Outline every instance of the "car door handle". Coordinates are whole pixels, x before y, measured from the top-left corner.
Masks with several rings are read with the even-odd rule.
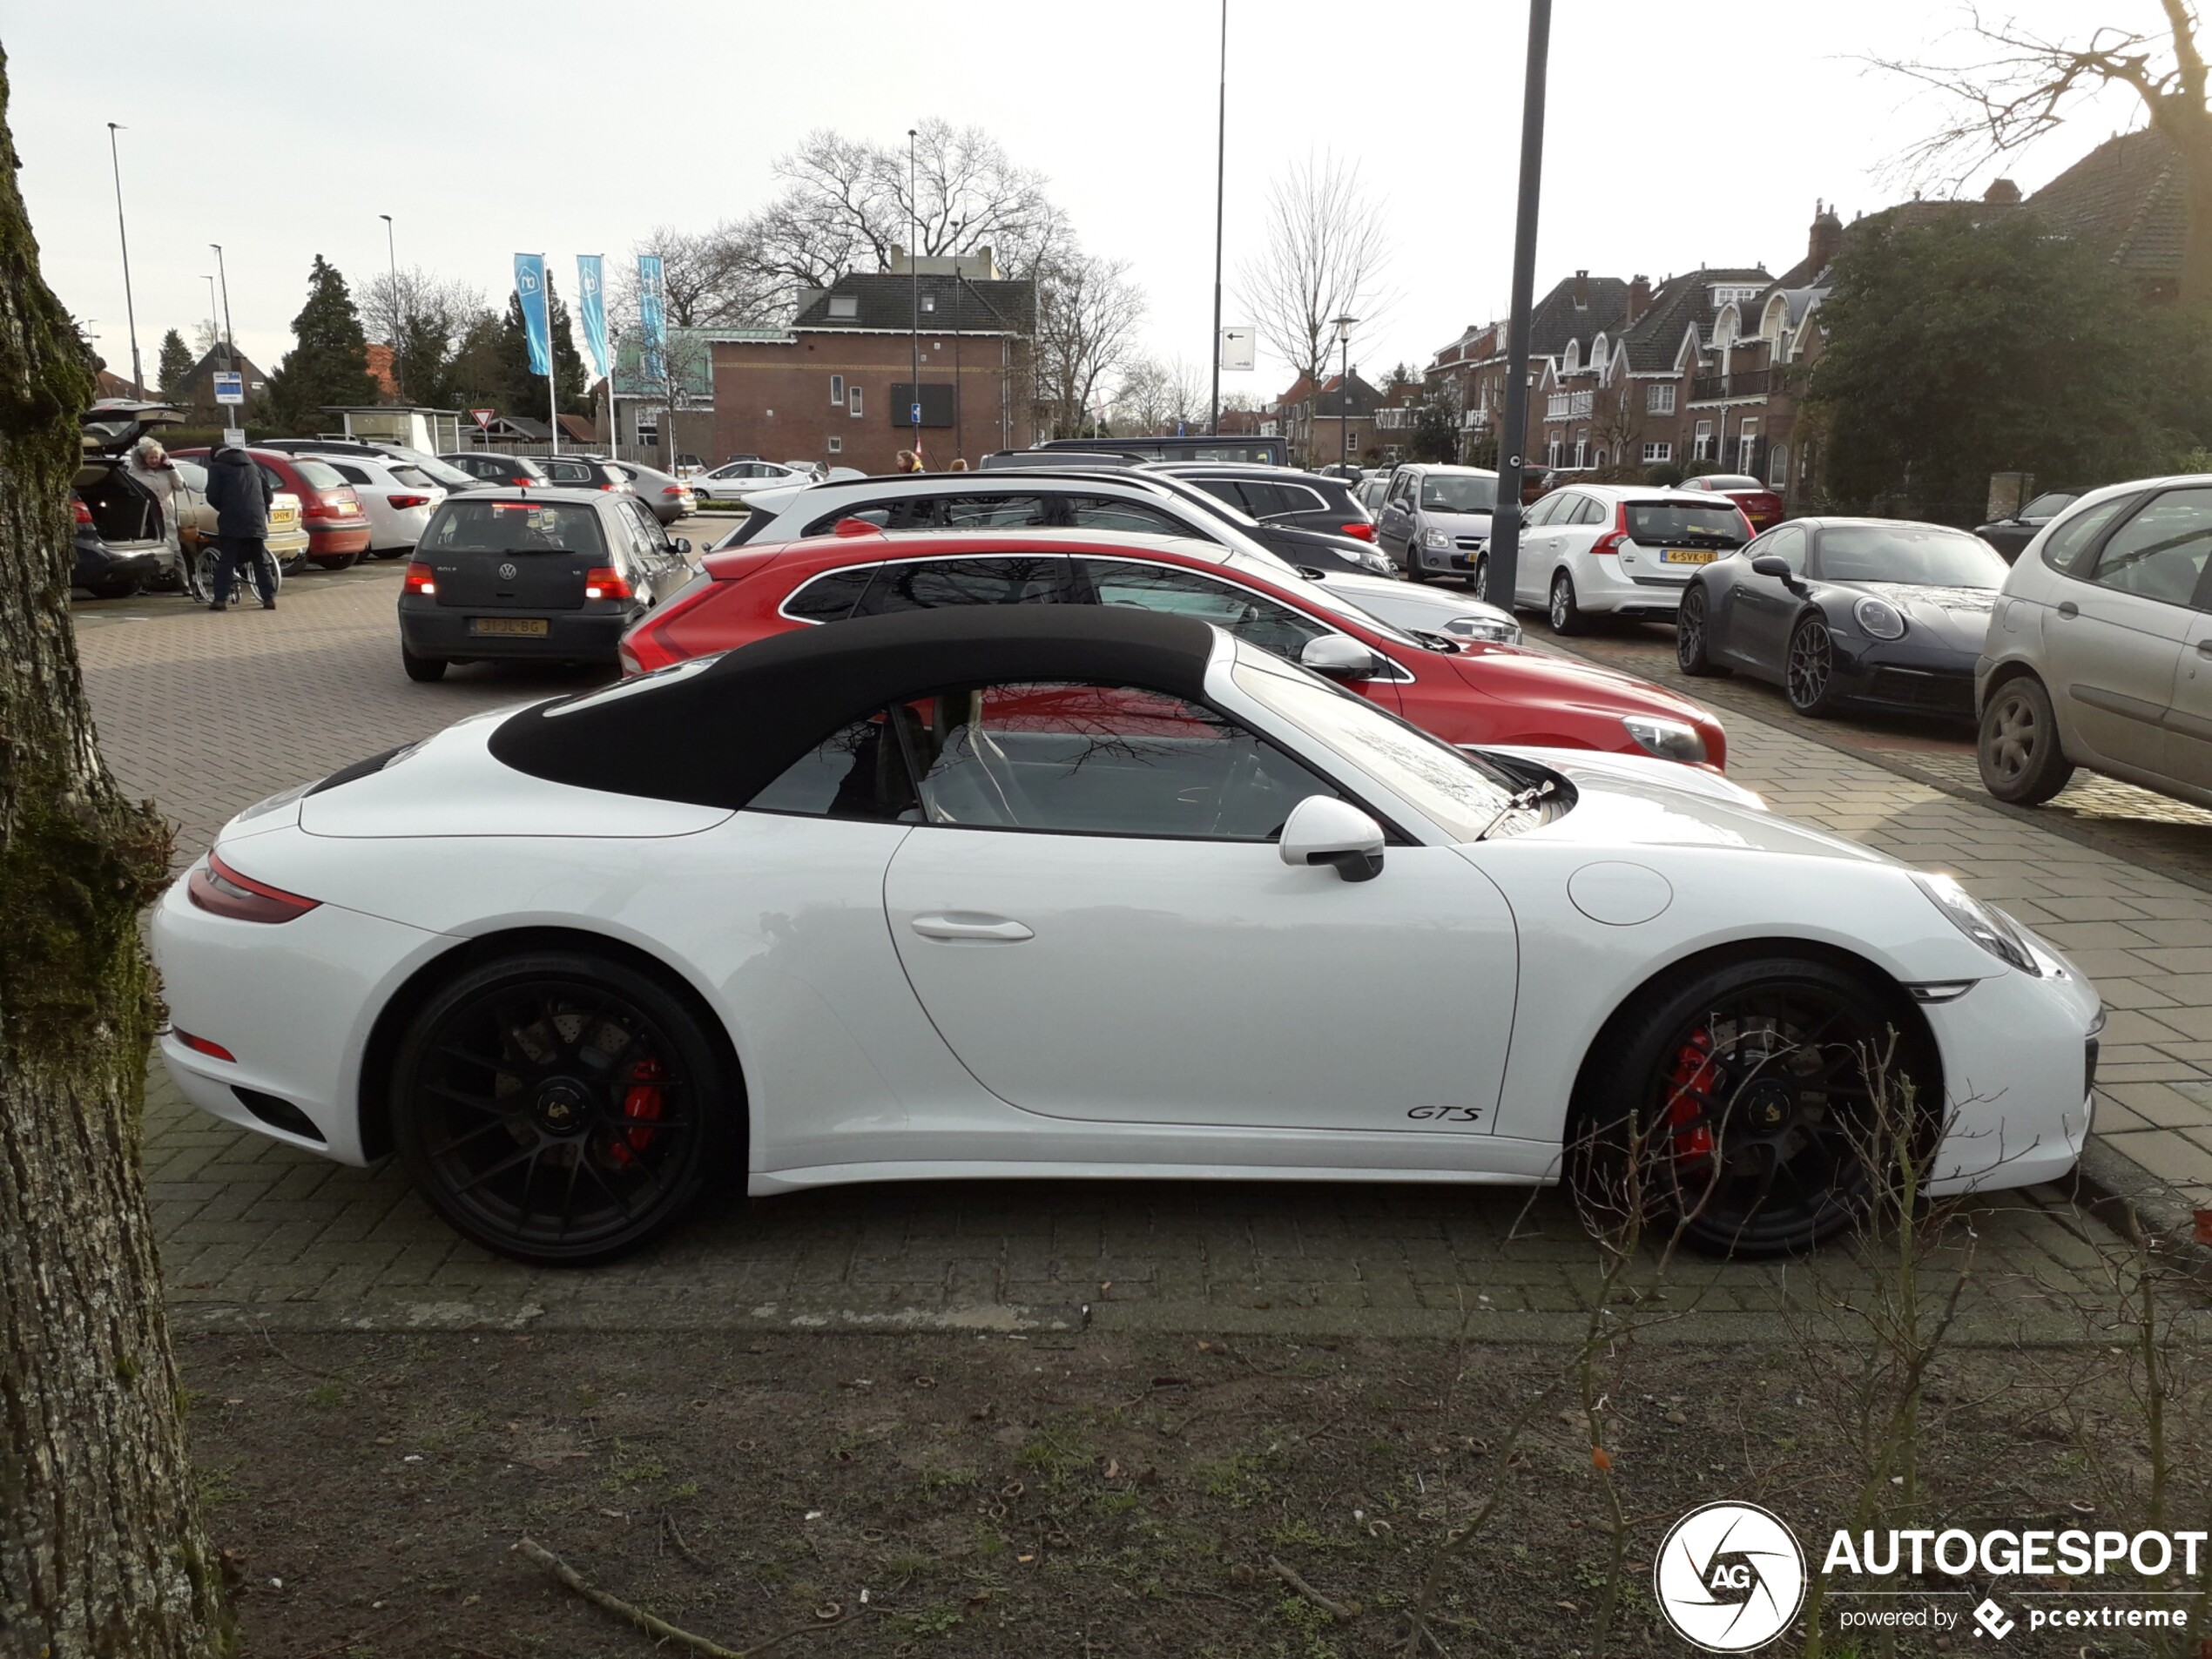
[[[2212,638],[2198,640],[2195,649],[2200,656],[2212,658]]]
[[[947,941],[975,941],[1019,942],[1034,938],[1033,930],[1018,921],[1003,918],[962,913],[953,914],[925,914],[911,919],[911,929],[925,937]]]
[[[2068,600],[2060,603],[2056,608],[2058,616],[2070,619],[2077,617],[2080,613],[2078,605],[2074,601]]]

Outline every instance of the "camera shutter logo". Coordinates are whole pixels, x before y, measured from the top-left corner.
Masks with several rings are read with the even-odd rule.
[[[1773,1641],[1786,1630],[1801,1608],[1807,1583],[1804,1553],[1789,1527],[1770,1512],[1754,1505],[1724,1501],[1702,1506],[1676,1522],[1662,1544],[1654,1568],[1655,1596],[1669,1626],[1684,1640],[1710,1653],[1747,1653]]]

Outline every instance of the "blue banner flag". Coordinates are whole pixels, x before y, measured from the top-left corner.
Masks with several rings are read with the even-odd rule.
[[[578,255],[579,287],[579,310],[586,348],[592,360],[595,374],[603,377],[610,374],[612,365],[609,351],[603,284],[602,255]]]
[[[666,339],[663,298],[664,273],[661,256],[642,255],[638,256],[639,308],[646,379],[654,382],[664,378],[664,358]]]
[[[531,374],[550,375],[551,372],[550,330],[543,255],[516,253],[514,263],[516,288],[523,318]]]

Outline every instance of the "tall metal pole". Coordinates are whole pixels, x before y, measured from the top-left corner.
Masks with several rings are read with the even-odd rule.
[[[909,243],[907,251],[912,275],[912,361],[909,410],[914,452],[918,466],[921,460],[920,411],[921,399],[919,373],[919,325],[921,287],[918,242],[919,208],[916,164],[916,129],[909,129]]]
[[[132,354],[132,382],[137,395],[143,398],[146,391],[142,372],[138,343],[135,329],[135,314],[128,258],[127,234],[125,226],[124,207],[119,173],[119,156],[116,134],[120,129],[118,124],[110,121],[107,125],[111,137],[111,164],[114,174],[126,307]]]
[[[1521,486],[1527,427],[1534,264],[1538,224],[1551,0],[1530,0],[1518,198],[1506,382],[1500,438],[1499,478],[1483,587],[1494,602],[1510,609],[1515,597],[1521,515]]]
[[[1348,370],[1348,350],[1349,331],[1341,335],[1340,381],[1341,401],[1340,431],[1340,464],[1348,470],[1349,462],[1349,424],[1352,398]]]
[[[219,342],[221,335],[219,312],[217,300],[216,284],[217,279],[213,273],[203,273],[203,280],[209,283],[211,314],[210,318],[211,337],[215,342]]]
[[[401,373],[401,356],[404,337],[404,320],[401,314],[400,293],[397,280],[393,216],[385,212],[378,216],[386,223],[388,233],[388,255],[394,332],[392,368],[395,390],[403,401],[405,391]]]
[[[1211,357],[1212,368],[1208,435],[1217,435],[1221,401],[1220,386],[1222,341],[1224,219],[1225,195],[1225,133],[1227,0],[1221,0],[1221,34],[1217,105],[1217,227],[1213,303]]]
[[[219,270],[218,273],[221,289],[223,335],[226,368],[235,371],[236,354],[227,298],[226,267],[224,261],[223,250],[220,245],[209,244],[217,255]]]

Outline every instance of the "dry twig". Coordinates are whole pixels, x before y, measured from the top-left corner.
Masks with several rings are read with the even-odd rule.
[[[650,1612],[589,1583],[562,1559],[525,1534],[513,1547],[514,1550],[547,1572],[567,1588],[664,1642],[671,1642],[711,1659],[748,1659],[795,1636],[817,1633],[846,1622],[850,1615],[789,1629],[745,1649],[732,1649],[678,1627]]]

